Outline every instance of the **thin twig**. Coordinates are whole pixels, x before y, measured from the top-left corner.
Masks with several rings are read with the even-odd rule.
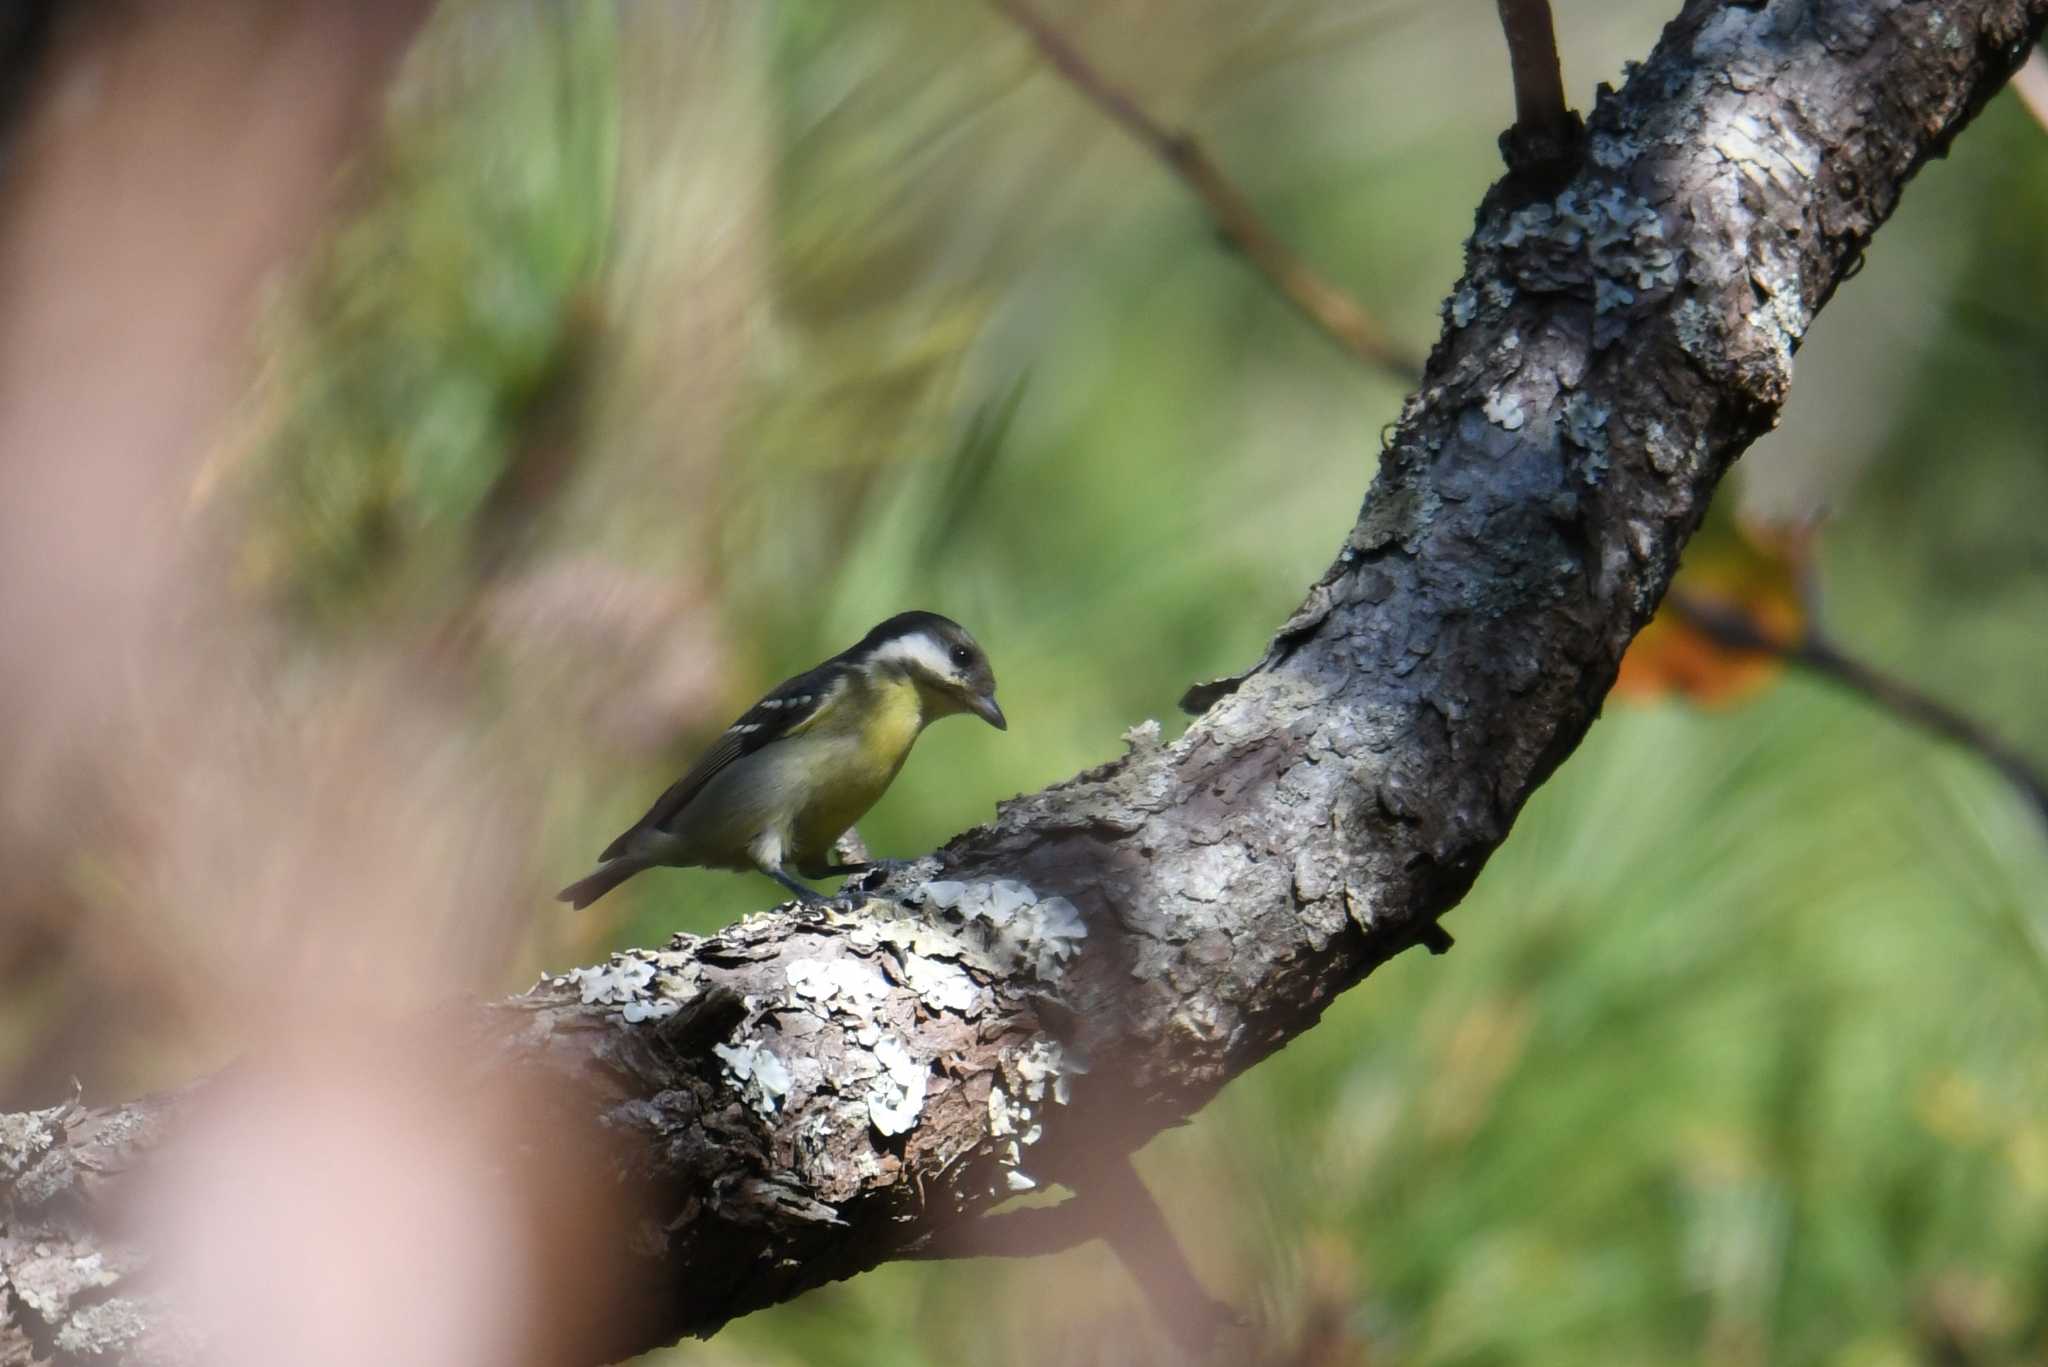
[[[1152,1305],[1164,1327],[1181,1345],[1199,1354],[1213,1347],[1219,1335],[1244,1321],[1231,1306],[1210,1296],[1193,1268],[1159,1206],[1126,1154],[1093,1154],[1087,1175],[1067,1178],[1077,1193],[1060,1205],[1020,1209],[957,1223],[934,1243],[908,1252],[910,1258],[1034,1257],[1063,1251],[1098,1238],[1108,1244]]]
[[[2048,823],[2048,779],[2020,752],[1953,707],[1845,652],[1815,629],[1787,639],[1763,629],[1747,613],[1675,591],[1666,600],[1679,618],[1723,648],[1773,656],[1838,684],[1907,723],[1976,752],[2028,798],[2044,821]]]
[[[1517,124],[1533,130],[1551,129],[1569,118],[1551,11],[1547,0],[1498,0],[1498,13],[1510,55]]]
[[[1584,125],[1567,103],[1549,0],[1497,0],[1499,17],[1509,53],[1516,108],[1516,123],[1501,136],[1501,151],[1511,173],[1545,182],[1567,178],[1575,169]]]
[[[1163,162],[1203,204],[1220,236],[1247,259],[1296,310],[1346,351],[1409,385],[1420,380],[1422,363],[1393,342],[1375,319],[1348,293],[1325,278],[1282,240],[1192,135],[1162,126],[1125,91],[1104,77],[1066,36],[1025,0],[990,1],[1033,40],[1046,62],[1074,88]]]

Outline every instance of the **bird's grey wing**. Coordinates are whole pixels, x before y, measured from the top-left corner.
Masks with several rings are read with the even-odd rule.
[[[776,741],[800,734],[816,721],[845,687],[845,670],[834,661],[784,681],[728,727],[682,778],[668,788],[641,819],[611,843],[599,858],[606,861],[624,853],[632,837],[642,830],[666,828],[712,778],[738,759]]]

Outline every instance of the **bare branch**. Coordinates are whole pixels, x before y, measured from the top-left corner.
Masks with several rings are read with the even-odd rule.
[[[1156,156],[1198,199],[1224,240],[1247,259],[1267,282],[1309,322],[1350,354],[1410,385],[1422,372],[1419,360],[1401,349],[1353,296],[1331,282],[1289,247],[1191,134],[1163,127],[1125,91],[1105,78],[1070,40],[1026,0],[990,1],[1032,39],[1047,62],[1077,91]]]
[[[1912,726],[1971,750],[1994,768],[2031,802],[2044,823],[2048,823],[2048,780],[2026,756],[1961,711],[1844,650],[1815,626],[1788,640],[1767,631],[1743,611],[1674,591],[1666,601],[1679,618],[1725,649],[1772,656],[1835,683]]]

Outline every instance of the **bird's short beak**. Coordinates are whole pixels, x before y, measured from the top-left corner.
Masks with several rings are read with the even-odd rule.
[[[994,728],[1000,731],[1007,730],[1007,721],[994,696],[990,693],[977,695],[970,700],[971,710]]]

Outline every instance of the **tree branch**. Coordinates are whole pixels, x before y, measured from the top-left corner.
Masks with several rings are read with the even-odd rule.
[[[1809,627],[1789,641],[1765,630],[1745,612],[1674,591],[1667,602],[1678,617],[1725,649],[1769,655],[1837,684],[1906,723],[1968,749],[1991,765],[2032,803],[2043,822],[2048,824],[2048,781],[2025,756],[1980,723],[1955,708],[1845,651],[1817,626],[1809,612]]]
[[[1206,689],[1207,712],[1171,745],[1139,731],[1126,757],[1019,800],[898,877],[890,897],[804,915],[786,908],[540,985],[520,999],[426,1023],[469,1077],[564,1081],[543,1125],[493,1126],[507,1200],[532,1200],[523,1157],[540,1135],[589,1155],[572,1166],[631,1196],[611,1245],[639,1274],[536,1284],[535,1300],[602,1329],[548,1338],[552,1362],[595,1362],[672,1339],[937,1243],[1018,1189],[1055,1180],[1087,1199],[1104,1154],[1126,1154],[1316,1021],[1334,998],[1397,952],[1432,938],[1530,795],[1579,742],[1728,464],[1771,424],[1789,389],[1791,352],[1914,175],[1994,94],[2048,21],[2048,0],[1816,1],[1795,11],[1692,0],[1621,92],[1604,95],[1590,120],[1587,163],[1548,201],[1503,183],[1484,200],[1423,389],[1407,404],[1358,521],[1335,560],[1253,670]],[[82,1356],[65,1345],[112,1321],[125,1326],[101,1361],[191,1362],[137,1268],[143,1235],[115,1221],[116,1189],[147,1174],[139,1154],[224,1098],[217,1084],[194,1096],[94,1111],[70,1105],[0,1123],[0,1269],[8,1280],[0,1355]],[[50,1259],[109,1278],[76,1295],[54,1283]]]
[[[1163,127],[1125,91],[1104,77],[1070,40],[1026,0],[991,0],[1017,27],[1030,36],[1049,65],[1078,92],[1146,148],[1196,196],[1224,241],[1247,258],[1258,273],[1302,316],[1344,350],[1405,384],[1415,383],[1423,367],[1397,345],[1353,296],[1327,279],[1286,244],[1192,135]]]

